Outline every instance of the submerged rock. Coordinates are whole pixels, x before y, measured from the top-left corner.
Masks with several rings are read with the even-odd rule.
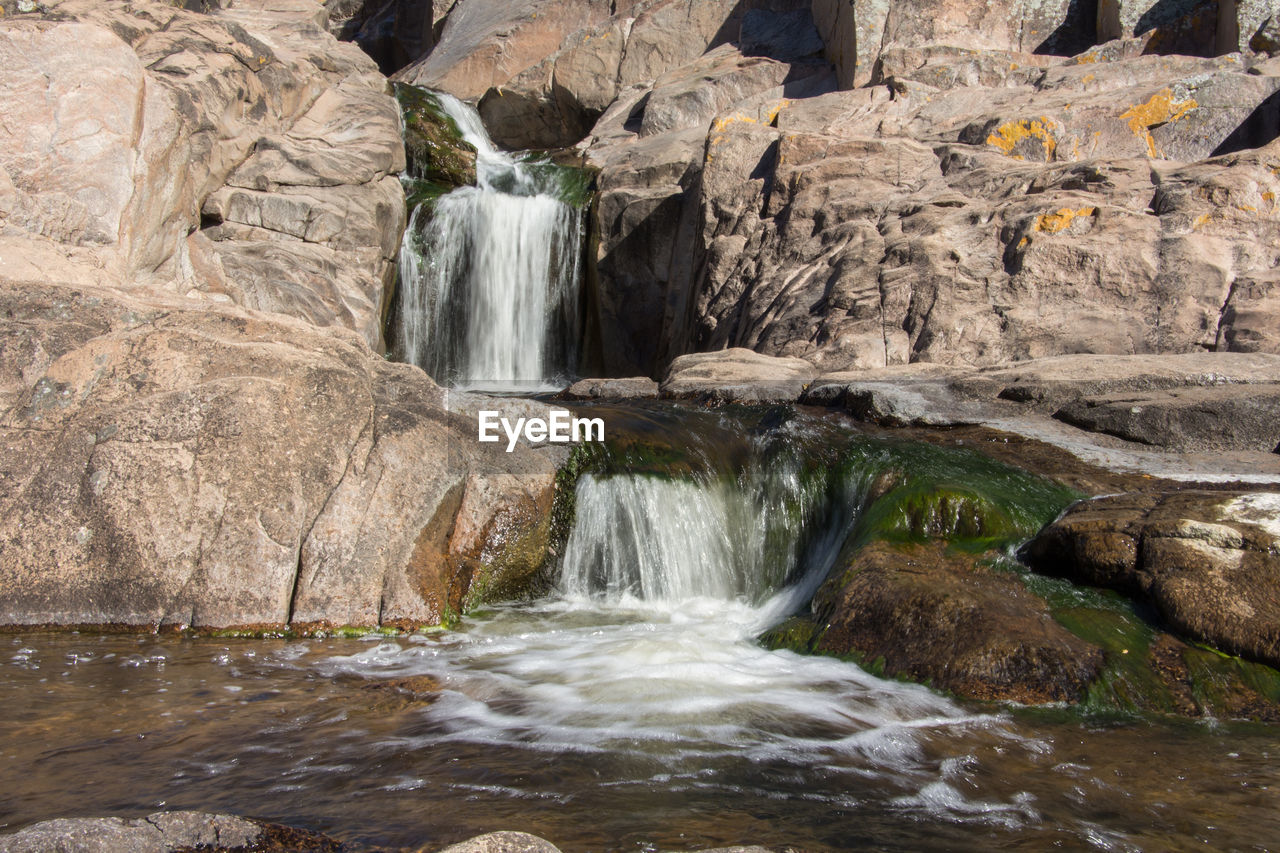
[[[1044,602],[1026,591],[1016,577],[1000,574],[977,564],[971,555],[948,553],[944,543],[897,547],[880,541],[860,550],[836,583],[815,597],[814,610],[825,627],[814,649],[827,654],[856,654],[860,660],[887,675],[906,677],[968,697],[1034,703],[1080,700],[1101,669],[1103,656],[1099,648],[1076,637],[1053,620]]]
[[[0,836],[0,853],[44,853],[54,850],[64,853],[175,853],[196,849],[213,853],[236,850],[259,850],[274,853],[334,853],[343,849],[341,843],[318,833],[231,816],[184,811],[155,813],[143,818],[67,818],[44,821],[12,834]]]

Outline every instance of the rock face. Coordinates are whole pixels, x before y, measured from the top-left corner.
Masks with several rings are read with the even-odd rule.
[[[38,290],[1,284],[4,395],[0,421],[3,497],[0,624],[67,624],[184,627],[435,624],[447,610],[460,611],[481,564],[500,564],[504,548],[544,549],[557,457],[521,450],[510,455],[475,442],[475,418],[445,411],[445,393],[415,368],[383,361],[354,336],[221,311],[143,302],[103,291],[45,286]]]
[[[1280,493],[1183,492],[1168,494],[1125,494],[1079,503],[1039,534],[1024,550],[1024,557],[1036,570],[1064,576],[1076,581],[1115,589],[1148,600],[1173,632],[1273,666],[1280,665],[1280,528]]]
[[[0,27],[0,54],[7,70],[0,91],[6,119],[0,135],[0,278],[113,286],[148,293],[178,294],[302,317],[314,324],[351,328],[378,348],[384,289],[392,278],[405,207],[396,176],[405,167],[396,106],[373,62],[353,45],[341,45],[320,29],[324,12],[308,0],[250,0],[207,15],[156,2],[115,5],[69,0],[39,6],[47,12],[6,17]]]
[[[1028,593],[1016,579],[976,565],[970,557],[948,554],[943,544],[898,548],[883,542],[861,548],[839,584],[816,597],[813,608],[827,626],[815,650],[828,653],[857,652],[867,662],[881,661],[885,674],[904,676],[970,697],[1036,703],[1079,700],[1102,666],[1102,650],[1079,639],[1053,620],[1043,602]]]
[[[416,369],[381,358],[381,313],[403,225],[404,200],[397,174],[406,166],[397,104],[371,59],[325,32],[323,8],[308,0],[247,0],[204,14],[161,3],[104,4],[69,0],[0,19],[0,55],[4,56],[0,165],[0,523],[0,625],[96,625],[264,629],[433,624],[491,591],[518,586],[545,557],[557,454],[490,452],[476,442],[474,413],[450,412],[445,393]]]
[[[1007,37],[985,50],[954,46],[953,36],[909,32],[888,18],[896,33],[876,55],[873,86],[823,94],[815,75],[806,89],[794,65],[781,89],[746,83],[745,68],[704,58],[667,72],[667,79],[700,74],[706,93],[732,92],[684,122],[668,122],[663,80],[621,93],[585,142],[589,162],[601,169],[597,215],[600,316],[605,338],[618,342],[606,361],[613,372],[662,374],[671,359],[683,353],[736,347],[809,360],[823,370],[864,369],[914,362],[986,365],[1078,352],[1126,354],[1220,351],[1276,352],[1271,273],[1276,263],[1277,129],[1264,122],[1280,84],[1272,67],[1250,56],[1200,57],[1141,55],[1142,43],[1115,43],[1069,58],[1021,53]]]

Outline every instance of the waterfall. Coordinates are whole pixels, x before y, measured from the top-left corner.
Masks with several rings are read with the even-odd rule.
[[[563,172],[549,164],[499,151],[490,141],[474,110],[451,96],[439,94],[438,103],[477,152],[477,186],[460,188],[413,209],[399,259],[401,297],[398,336],[404,359],[422,367],[440,383],[457,387],[538,390],[560,387],[575,369],[579,336],[580,247],[584,225],[582,211],[564,200]]]
[[[772,453],[757,447],[749,466],[736,476],[705,474],[686,479],[641,474],[583,475],[575,492],[576,519],[565,547],[559,589],[569,599],[591,598],[603,603],[676,605],[698,598],[740,603],[752,608],[761,631],[805,603],[830,569],[856,518],[865,478],[807,466],[796,452]]]

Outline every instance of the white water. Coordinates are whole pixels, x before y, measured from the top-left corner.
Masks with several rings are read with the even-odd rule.
[[[640,476],[582,477],[577,488],[575,525],[566,548],[559,597],[541,604],[498,608],[441,641],[416,637],[329,660],[329,671],[384,677],[430,674],[442,682],[443,696],[423,712],[427,721],[422,734],[377,745],[389,753],[479,745],[516,764],[588,765],[592,786],[631,792],[651,789],[661,796],[745,796],[819,801],[841,810],[857,809],[863,796],[872,796],[892,809],[948,821],[1014,828],[1039,820],[1030,796],[1017,791],[1003,799],[964,793],[969,751],[977,741],[1035,752],[1044,747],[1012,733],[1003,717],[973,714],[922,687],[878,679],[849,662],[763,649],[754,638],[807,600],[833,560],[846,524],[820,513],[822,502],[793,475],[742,483],[676,481]],[[566,768],[564,783],[502,784],[501,796],[569,801],[584,783]],[[782,547],[767,541],[783,527],[797,545]],[[758,514],[768,506],[788,519],[779,527]],[[798,577],[788,588],[762,578]],[[806,531],[816,525],[830,525],[834,531]]]
[[[413,211],[399,258],[401,301],[399,336],[405,359],[421,366],[438,381],[457,387],[528,391],[560,387],[573,370],[579,331],[578,312],[582,213],[554,196],[555,186],[521,160],[494,148],[474,110],[450,96],[441,94],[438,101],[477,152],[477,186],[461,188]]]

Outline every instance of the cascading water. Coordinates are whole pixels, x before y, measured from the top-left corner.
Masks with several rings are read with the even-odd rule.
[[[435,96],[443,112],[456,124],[465,141],[476,149],[476,186],[457,189],[413,209],[399,258],[400,286],[398,342],[404,359],[419,365],[438,381],[455,387],[534,391],[560,387],[575,368],[581,330],[579,297],[583,212],[565,199],[572,192],[563,169],[500,151],[490,141],[474,110],[449,95]]]

